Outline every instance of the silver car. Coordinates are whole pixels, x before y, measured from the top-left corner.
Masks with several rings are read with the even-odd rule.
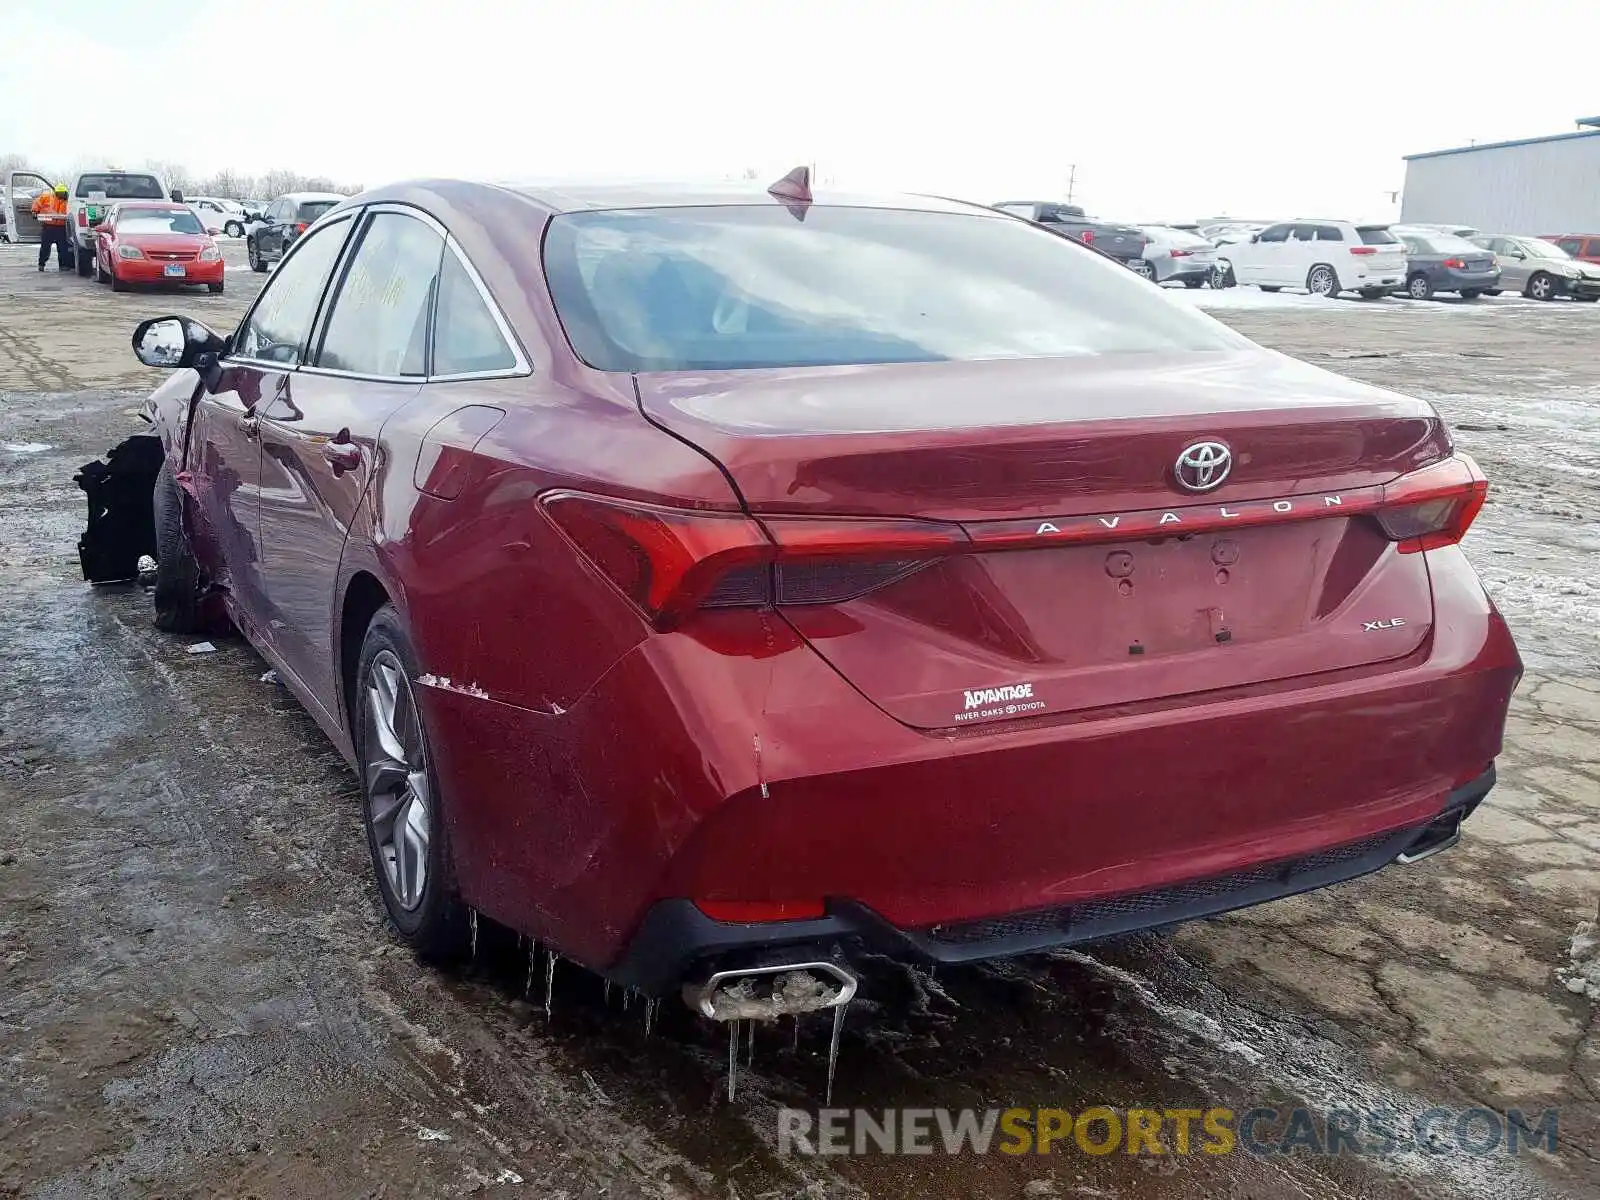
[[[1165,226],[1140,226],[1148,241],[1140,257],[1131,260],[1128,265],[1140,275],[1155,282],[1179,281],[1189,288],[1199,288],[1208,281],[1213,268],[1216,248],[1207,239],[1197,234]]]
[[[1500,290],[1515,290],[1532,299],[1546,301],[1565,295],[1577,300],[1592,302],[1600,298],[1600,266],[1575,260],[1555,244],[1533,237],[1494,235],[1469,238],[1475,245],[1491,251],[1501,272],[1500,287],[1488,293],[1498,295]]]

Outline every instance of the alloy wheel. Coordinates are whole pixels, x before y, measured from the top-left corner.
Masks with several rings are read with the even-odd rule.
[[[372,659],[364,685],[364,735],[362,744],[367,818],[390,891],[396,903],[409,912],[421,905],[429,881],[428,865],[433,816],[432,798],[419,715],[407,672],[396,655],[386,648]]]
[[[1549,300],[1553,292],[1553,281],[1549,276],[1541,274],[1534,276],[1529,285],[1529,292],[1532,297],[1539,300]]]
[[[1146,280],[1154,280],[1155,276],[1155,271],[1153,265],[1148,261],[1144,259],[1138,259],[1134,264],[1134,269],[1136,273]]]
[[[1419,275],[1411,279],[1408,290],[1413,299],[1426,300],[1431,296],[1432,289],[1426,277]]]
[[[1309,282],[1308,290],[1317,295],[1326,297],[1333,295],[1336,289],[1334,277],[1331,269],[1327,267],[1318,267],[1313,270]]]

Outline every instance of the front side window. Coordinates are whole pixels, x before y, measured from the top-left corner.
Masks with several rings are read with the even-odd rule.
[[[811,205],[802,221],[778,205],[593,211],[554,217],[545,241],[545,269],[558,313],[577,354],[593,367],[621,371],[691,370],[1071,356],[1232,348],[1249,344],[1214,321],[1169,300],[1123,267],[1053,234],[989,215]]]
[[[1261,243],[1269,243],[1284,242],[1287,238],[1291,227],[1287,225],[1276,225],[1268,228],[1259,234],[1257,241]]]
[[[235,335],[232,351],[236,356],[290,366],[298,365],[305,356],[306,344],[317,308],[352,223],[347,220],[327,226],[301,240],[293,254],[287,257],[268,281],[254,308]]]
[[[517,360],[478,289],[455,253],[446,253],[440,279],[435,314],[432,371],[434,375],[452,375],[510,370],[517,365]]]
[[[1560,239],[1555,244],[1563,251],[1569,255],[1576,256],[1581,253],[1583,244],[1582,239],[1574,238]]]
[[[334,300],[316,365],[327,368],[374,376],[420,376],[425,375],[428,313],[443,249],[443,237],[424,221],[396,212],[377,212],[367,224]]]

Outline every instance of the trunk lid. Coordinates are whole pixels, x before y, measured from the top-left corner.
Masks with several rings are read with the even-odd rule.
[[[825,659],[887,712],[914,727],[949,728],[1134,703],[1381,663],[1410,655],[1427,639],[1433,612],[1424,554],[1403,554],[1359,509],[1382,484],[1448,453],[1448,439],[1430,406],[1262,351],[1230,353],[951,363],[639,376],[639,399],[646,416],[721,462],[753,513],[911,518],[960,524],[973,549],[941,558],[887,586],[841,604],[784,607],[783,614]],[[1231,472],[1214,491],[1187,492],[1175,481],[1175,462],[1186,448],[1209,440],[1231,453]]]

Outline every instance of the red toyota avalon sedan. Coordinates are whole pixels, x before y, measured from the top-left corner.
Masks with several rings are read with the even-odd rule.
[[[133,337],[142,361],[180,369],[153,397],[158,624],[187,631],[225,610],[360,773],[375,878],[396,927],[425,955],[450,954],[478,911],[625,985],[658,995],[685,986],[712,1016],[736,1012],[745,976],[767,974],[795,1007],[826,1006],[852,991],[851,946],[945,963],[1012,955],[1222,912],[1416,861],[1449,846],[1489,788],[1520,661],[1507,627],[1459,547],[1487,488],[1430,405],[1273,354],[1164,295],[1098,252],[989,209],[921,197],[813,196],[800,171],[772,188],[533,190],[434,180],[371,191],[332,209],[295,245],[239,326],[225,336],[180,316],[144,323]]]
[[[224,264],[221,251],[191,209],[178,203],[119,203],[95,230],[96,252],[94,267],[96,281],[110,283],[114,290],[123,291],[131,284],[204,284],[213,293],[224,292]]]

